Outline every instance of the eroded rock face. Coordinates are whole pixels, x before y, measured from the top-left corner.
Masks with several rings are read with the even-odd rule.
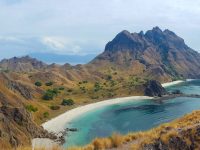
[[[20,145],[26,145],[31,143],[31,139],[34,138],[46,138],[55,139],[58,138],[54,135],[50,133],[49,133],[41,127],[40,127],[37,125],[32,121],[30,113],[29,113],[23,108],[18,108],[3,106],[1,107],[0,108],[0,139],[6,143],[9,143],[12,147],[16,147]]]
[[[159,84],[161,83],[155,80],[151,80],[149,81],[145,84],[145,86],[144,95],[146,96],[150,96],[152,97],[157,96],[161,97],[163,95],[167,94],[167,90],[166,92],[165,88],[163,88],[161,84]]]
[[[26,99],[32,99],[33,97],[31,93],[31,89],[29,87],[22,84],[18,82],[13,81],[9,81],[8,84],[8,88],[15,91],[19,92],[20,96],[21,95]]]

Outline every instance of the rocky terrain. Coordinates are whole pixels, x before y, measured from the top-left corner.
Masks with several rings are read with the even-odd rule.
[[[184,40],[171,31],[167,30],[163,31],[157,27],[144,33],[131,33],[127,31],[122,31],[111,41],[105,47],[104,52],[93,59],[90,63],[83,65],[79,65],[73,66],[69,64],[61,65],[54,64],[48,65],[36,59],[27,56],[19,58],[16,57],[0,61],[0,121],[0,145],[7,147],[30,144],[30,139],[34,137],[55,137],[48,133],[38,126],[43,122],[68,110],[78,106],[103,100],[115,97],[120,97],[134,95],[161,96],[166,94],[166,92],[160,83],[179,79],[190,78],[200,78],[200,54],[187,46],[184,42]]]
[[[162,80],[169,80],[175,78],[200,78],[200,71],[196,71],[200,69],[200,54],[190,48],[185,44],[184,40],[171,31],[167,30],[162,31],[160,28],[156,27],[144,33],[142,31],[139,33],[131,33],[128,31],[123,31],[118,34],[115,38],[106,45],[105,51],[94,59],[90,64],[100,64],[105,67],[109,64],[111,64],[116,68],[128,70],[132,73],[136,74],[140,74],[143,76],[150,76],[157,79]]]

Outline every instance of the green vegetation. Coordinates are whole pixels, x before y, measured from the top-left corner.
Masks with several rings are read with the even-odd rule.
[[[66,88],[62,87],[57,88],[60,90],[64,90]]]
[[[59,95],[57,94],[61,92],[56,88],[52,89],[54,90],[49,89],[46,91],[42,98],[42,99],[47,100],[53,100],[54,96],[55,96]]]
[[[86,84],[87,83],[89,82],[86,80],[85,79],[82,83]]]
[[[40,86],[42,86],[42,83],[38,81],[34,83],[36,84],[35,85],[39,87]]]
[[[56,110],[60,109],[60,106],[55,105],[53,105],[51,106],[50,107],[51,110]]]
[[[96,92],[100,90],[101,88],[102,90],[102,87],[99,82],[96,82],[94,85],[94,91]]]
[[[44,112],[43,115],[44,118],[48,118],[49,117],[49,113],[48,112]]]
[[[107,80],[112,80],[112,76],[110,75],[108,75],[106,79]]]
[[[33,106],[34,105],[29,105],[25,106],[26,110],[28,110],[30,112],[34,112],[38,111],[38,108]]]
[[[62,103],[60,104],[65,106],[67,105],[70,106],[74,104],[74,101],[71,99],[63,99]]]
[[[52,86],[53,84],[53,82],[48,82],[44,84],[47,86]]]
[[[74,91],[71,89],[66,90],[69,92],[70,92]]]

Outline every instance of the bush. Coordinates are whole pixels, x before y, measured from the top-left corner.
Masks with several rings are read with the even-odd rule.
[[[112,80],[112,76],[110,75],[108,75],[107,78],[107,80]]]
[[[57,94],[60,93],[58,89],[56,88],[52,89],[54,90],[49,89],[46,91],[42,98],[42,99],[47,100],[53,100],[54,96],[55,96],[59,95]]]
[[[53,84],[53,82],[48,82],[44,84],[47,86],[52,86]]]
[[[70,106],[74,104],[74,101],[71,99],[63,99],[62,103],[60,104],[65,106],[67,105]]]
[[[47,100],[53,100],[54,96],[54,94],[52,92],[46,91],[42,98],[42,99]]]
[[[96,82],[94,85],[94,91],[96,92],[100,90],[101,88],[102,90],[102,88],[99,82]]]
[[[86,80],[83,81],[84,85],[85,84],[89,82]]]
[[[50,106],[50,109],[55,110],[61,109],[60,108],[60,106],[54,105]]]
[[[34,83],[36,84],[34,85],[38,86],[42,86],[42,83],[38,81]]]
[[[44,112],[43,115],[44,118],[48,118],[49,117],[49,113],[48,112]]]
[[[72,89],[68,89],[68,92],[72,92],[73,90]]]
[[[59,87],[59,90],[64,90],[64,87]]]
[[[38,108],[33,106],[34,105],[29,105],[25,106],[26,110],[28,110],[30,112],[34,112],[38,111]]]

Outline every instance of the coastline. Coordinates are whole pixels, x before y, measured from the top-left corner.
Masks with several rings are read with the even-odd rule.
[[[58,133],[64,130],[65,130],[65,125],[69,123],[74,119],[85,113],[86,113],[95,109],[98,109],[107,106],[115,104],[118,104],[128,102],[135,100],[146,99],[151,99],[154,97],[142,96],[130,96],[132,97],[127,97],[117,98],[106,100],[94,103],[89,104],[75,108],[64,113],[48,121],[43,124],[42,123],[43,128],[50,132]]]
[[[99,102],[83,105],[85,106],[79,106],[76,108],[74,108],[54,118],[53,118],[42,124],[42,127],[48,131],[60,135],[58,134],[65,130],[65,128],[66,124],[70,123],[73,119],[75,119],[81,115],[90,111],[101,108],[107,106],[115,104],[117,104],[129,102],[135,100],[149,99],[153,99],[153,97],[143,96],[129,96],[131,97],[126,97],[116,98],[105,100]],[[35,147],[39,147],[42,145],[43,147],[47,147],[59,144],[49,139],[40,138],[36,138],[32,140],[32,146]],[[167,87],[171,86],[184,82],[194,80],[192,79],[187,79],[186,81],[180,80],[175,81],[171,82],[163,83],[162,85],[163,87]],[[42,143],[41,141],[42,139]]]
[[[163,87],[167,87],[175,85],[181,83],[188,81],[190,79],[185,80],[187,81],[182,80],[172,81],[173,82],[168,82],[161,84]]]
[[[85,106],[79,106],[76,108],[74,108],[56,117],[51,119],[44,123],[42,125],[43,128],[50,132],[58,133],[64,130],[65,130],[65,125],[69,123],[74,119],[85,113],[86,113],[95,109],[98,109],[102,107],[111,105],[116,104],[128,102],[133,100],[148,99],[153,99],[153,97],[143,96],[131,96],[129,97],[124,97],[111,99],[105,100],[99,102],[83,105]],[[163,87],[167,87],[175,85],[184,82],[192,80],[190,79],[185,80],[187,81],[181,80],[180,80],[164,83],[162,85]]]

